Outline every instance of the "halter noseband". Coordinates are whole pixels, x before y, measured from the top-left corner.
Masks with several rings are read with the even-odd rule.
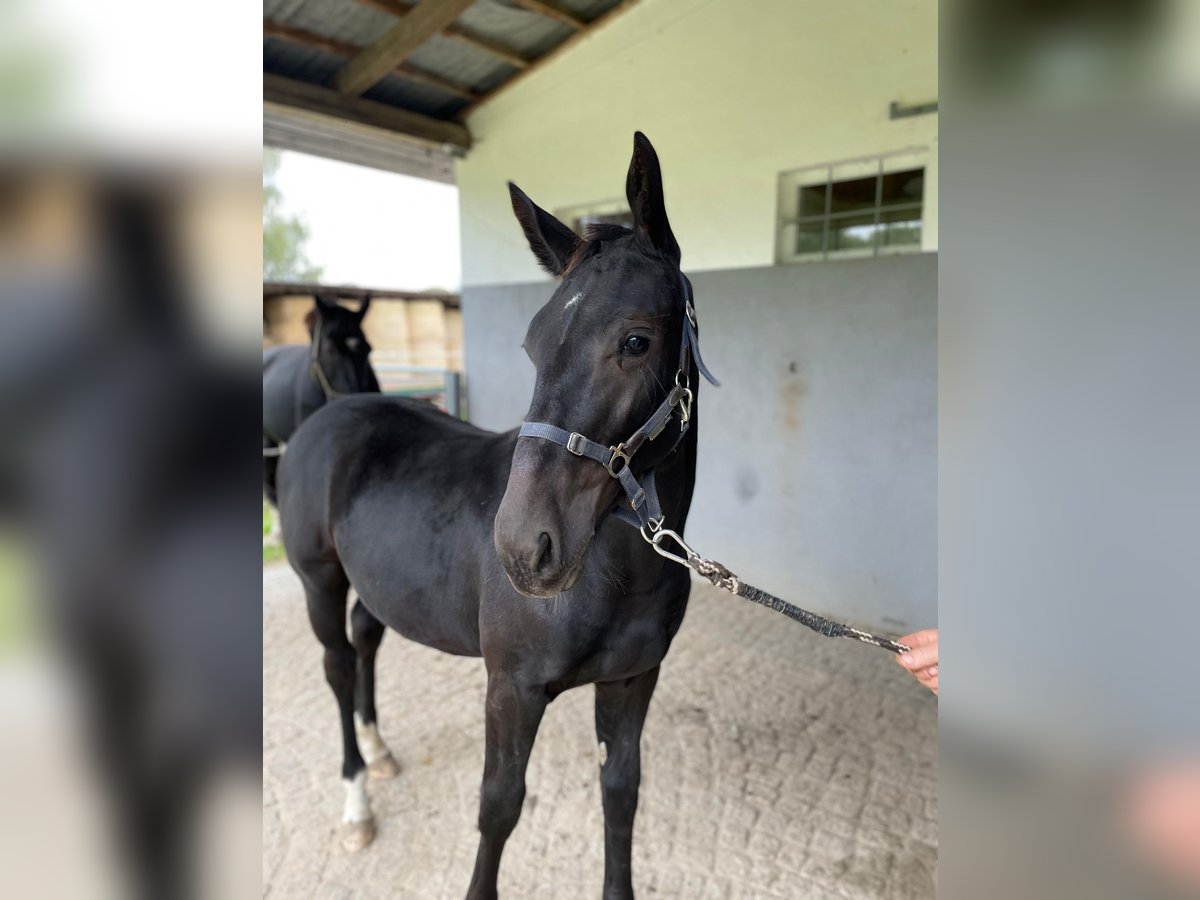
[[[663,514],[655,486],[653,466],[644,473],[640,482],[631,471],[632,459],[640,449],[660,436],[673,416],[679,417],[680,429],[664,459],[678,447],[690,426],[693,394],[689,386],[690,367],[693,359],[700,373],[714,386],[720,385],[705,365],[700,354],[690,284],[680,270],[679,279],[684,300],[684,312],[678,368],[673,388],[648,419],[625,440],[611,447],[591,440],[578,432],[572,432],[548,423],[524,422],[518,436],[542,439],[560,445],[574,455],[592,460],[603,466],[609,475],[620,482],[631,508],[618,507],[613,511],[619,518],[635,527],[661,526]]]
[[[310,370],[324,393],[327,402],[342,396],[347,396],[355,392],[345,392],[336,390],[332,385],[321,365],[319,357],[320,346],[322,338],[323,326],[319,316],[315,326],[310,353]]]

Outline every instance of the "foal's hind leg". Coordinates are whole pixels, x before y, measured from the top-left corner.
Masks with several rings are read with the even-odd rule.
[[[660,670],[656,667],[636,677],[617,682],[595,684],[595,711],[596,731],[601,750],[601,782],[605,829],[605,861],[604,900],[629,900],[633,897],[631,863],[632,835],[640,784],[640,738],[645,718]]]
[[[399,774],[400,768],[378,731],[375,701],[375,667],[376,653],[384,635],[385,628],[358,599],[351,610],[351,627],[352,643],[357,655],[355,703],[355,721],[358,744],[367,764],[369,775],[378,778],[393,778]]]
[[[374,839],[375,830],[366,789],[366,766],[357,744],[354,719],[354,700],[356,676],[356,652],[347,638],[345,622],[348,581],[340,566],[333,563],[321,565],[318,569],[307,568],[302,574],[305,587],[309,617],[314,631],[325,649],[324,664],[326,677],[338,703],[343,739],[343,757],[342,777],[346,792],[342,830],[342,845],[349,852],[358,852]]]
[[[527,684],[505,673],[489,672],[487,692],[485,730],[485,760],[479,817],[480,841],[473,875],[467,896],[468,900],[494,900],[497,895],[497,877],[503,849],[520,816],[525,794],[525,775],[530,753],[548,700],[543,686]]]

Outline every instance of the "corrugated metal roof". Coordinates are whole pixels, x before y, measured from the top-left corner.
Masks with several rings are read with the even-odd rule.
[[[398,21],[397,17],[366,4],[363,0],[264,0],[264,18],[362,48],[368,47]],[[504,0],[478,0],[461,14],[455,24],[465,31],[534,61],[576,33],[573,28]],[[410,64],[453,82],[485,93],[515,73],[514,67],[488,52],[441,35],[434,35],[407,57]],[[589,22],[618,4],[622,0],[559,0],[560,7]],[[298,70],[310,65],[324,72],[326,64],[272,49],[272,71],[282,74],[293,64]],[[274,38],[273,42],[287,44],[310,55],[317,52],[291,41]],[[332,64],[343,65],[344,58],[324,53]]]
[[[263,53],[264,72],[282,75],[316,84],[326,84],[344,63],[343,58],[305,47],[295,43],[269,37],[264,38]]]
[[[616,4],[610,0],[558,0],[558,6],[575,14],[580,18],[590,22]]]
[[[266,37],[264,41],[264,72],[281,75],[315,84],[328,86],[336,73],[347,60],[344,56],[326,51],[314,49],[275,37]],[[393,75],[389,75],[362,96],[438,118],[450,119],[466,105],[466,101],[440,90]]]
[[[435,88],[414,82],[397,75],[389,75],[361,96],[441,119],[450,119],[467,105],[465,101],[447,94]]]
[[[362,47],[369,46],[397,21],[396,17],[353,0],[264,0],[264,17],[269,19],[309,30]]]
[[[409,62],[425,70],[459,84],[469,86],[478,91],[485,92],[498,82],[506,79],[515,71],[511,66],[486,52],[440,35],[435,35],[415,50],[409,57]]]
[[[462,95],[466,89],[484,97],[522,71],[506,54],[516,54],[535,66],[538,59],[581,32],[556,18],[531,11],[510,0],[475,0],[444,33],[431,35],[402,61],[410,74],[389,73],[362,94],[363,98],[442,121],[455,120],[474,100]],[[371,46],[400,19],[398,15],[376,8],[381,5],[399,11],[417,5],[413,0],[263,0],[264,18],[269,26],[286,26],[291,32],[264,34],[264,72],[329,89],[339,71],[356,51]],[[587,24],[628,0],[557,0],[557,7]],[[305,122],[316,121],[313,115],[300,116],[273,130],[293,148],[303,147]],[[329,155],[338,123],[336,111],[313,138],[314,151]],[[361,121],[353,137],[368,157],[379,149],[364,137]],[[422,172],[430,171],[428,160],[418,155]],[[337,42],[337,47],[321,46],[322,40]],[[437,166],[439,181],[448,169]],[[485,49],[486,45],[500,49],[497,53]]]
[[[498,42],[518,50],[525,56],[532,58],[542,55],[573,34],[574,30],[563,24],[522,8],[491,0],[476,3],[464,11],[458,21],[465,27],[494,39]]]

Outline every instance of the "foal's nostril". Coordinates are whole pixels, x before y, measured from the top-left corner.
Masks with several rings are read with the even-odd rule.
[[[540,571],[549,566],[552,561],[552,543],[549,534],[545,532],[540,532],[537,553],[534,566],[535,570]]]

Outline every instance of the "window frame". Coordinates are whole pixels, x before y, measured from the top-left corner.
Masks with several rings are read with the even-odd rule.
[[[784,171],[779,174],[775,244],[775,261],[779,265],[886,256],[921,252],[924,238],[927,182],[923,182],[921,200],[884,206],[882,195],[884,176],[920,168],[924,179],[929,173],[930,149],[923,145],[877,155],[846,159]],[[887,246],[879,241],[884,212],[919,210],[920,238],[914,243]],[[832,210],[833,184],[868,178],[875,180],[875,197],[873,206],[837,212]],[[831,238],[836,222],[862,218],[870,214],[873,231],[870,247],[833,248]],[[825,208],[821,214],[800,215],[800,196],[802,188],[823,186],[825,190]],[[800,226],[818,223],[822,225],[821,250],[797,251]]]

